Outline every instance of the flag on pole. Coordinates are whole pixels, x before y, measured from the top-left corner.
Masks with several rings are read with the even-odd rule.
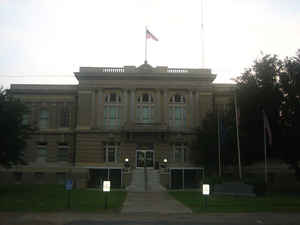
[[[272,145],[272,135],[269,121],[267,116],[264,110],[263,109],[263,114],[264,126],[264,130],[266,130],[268,135],[269,144]]]
[[[158,41],[158,37],[157,39],[147,28],[146,33],[146,38],[148,39],[152,39],[156,41]]]

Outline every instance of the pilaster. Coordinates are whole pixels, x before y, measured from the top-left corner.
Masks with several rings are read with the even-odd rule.
[[[97,111],[97,127],[100,128],[103,126],[103,118],[104,104],[103,89],[98,89],[97,94],[97,101],[96,99],[97,105],[96,103]]]

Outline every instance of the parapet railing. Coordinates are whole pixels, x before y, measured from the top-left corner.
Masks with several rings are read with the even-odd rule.
[[[191,71],[188,69],[174,68],[168,68],[167,71],[169,73],[188,73]]]
[[[88,72],[95,73],[138,73],[143,72],[143,69],[138,68],[134,66],[126,66],[122,67],[80,67],[80,72],[85,72],[90,73]],[[175,73],[187,74],[191,73],[196,74],[210,74],[212,70],[208,69],[205,69],[201,68],[197,69],[179,68],[175,68],[161,67],[157,66],[159,67],[152,68],[149,70],[145,70],[145,72],[160,73],[170,73],[177,74]]]
[[[105,73],[123,73],[125,72],[125,68],[123,67],[81,67],[80,70],[80,72],[88,72]]]

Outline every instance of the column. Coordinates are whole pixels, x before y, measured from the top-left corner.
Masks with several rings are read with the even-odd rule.
[[[103,112],[104,108],[104,104],[103,89],[98,89],[96,104],[97,110],[97,127],[99,128],[103,127],[103,116],[104,118]]]
[[[167,89],[164,89],[163,92],[163,121],[167,126],[168,124],[168,93]]]
[[[126,124],[128,120],[128,90],[126,89],[124,89],[122,90],[123,94],[123,105],[122,116],[123,114],[121,124]]]
[[[136,99],[135,95],[136,93],[135,89],[131,89],[131,94],[130,107],[130,111],[129,109],[130,115],[130,120],[131,122],[135,122],[135,110],[136,112],[135,105],[135,97]]]
[[[161,96],[160,91],[158,88],[156,91],[156,101],[157,99],[156,104],[156,116],[155,120],[157,123],[161,123],[161,104],[160,100]]]
[[[196,100],[195,105],[195,120],[196,118],[195,122],[196,126],[199,126],[200,108],[199,97],[199,92],[200,91],[196,90],[195,95]]]
[[[190,95],[189,98],[190,98],[189,101],[189,107],[190,117],[189,115],[190,123],[190,127],[191,129],[194,125],[194,108],[193,95],[193,91],[190,91],[189,94]]]
[[[95,128],[96,126],[95,119],[96,115],[95,114],[96,112],[95,107],[96,109],[95,104],[95,98],[96,98],[95,94],[95,90],[92,90],[91,99],[91,117],[90,126],[91,128]]]

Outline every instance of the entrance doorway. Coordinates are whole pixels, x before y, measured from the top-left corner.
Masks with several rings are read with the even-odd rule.
[[[153,150],[136,150],[136,167],[139,168],[143,168],[145,163],[146,163],[146,167],[154,168],[154,154]]]

